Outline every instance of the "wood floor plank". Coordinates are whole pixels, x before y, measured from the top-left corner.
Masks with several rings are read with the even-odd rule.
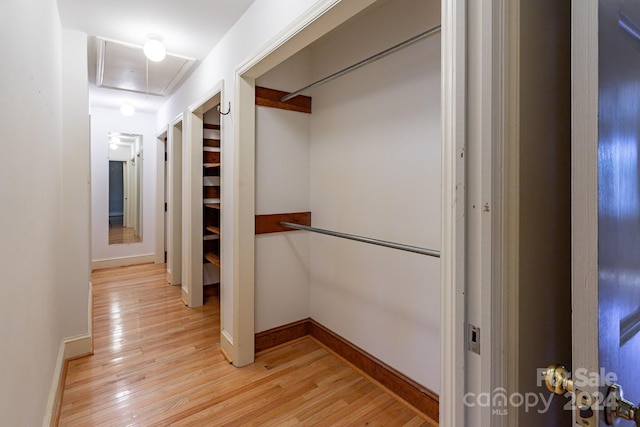
[[[186,426],[249,425],[264,426],[365,424],[399,426],[438,426],[359,374],[312,339],[304,337],[259,353],[254,364],[237,369],[226,361],[220,352],[219,301],[216,296],[209,297],[204,305],[196,309],[186,308],[180,299],[181,288],[167,285],[165,265],[147,264],[98,270],[93,273],[93,325],[94,355],[68,362],[59,420],[59,426]]]

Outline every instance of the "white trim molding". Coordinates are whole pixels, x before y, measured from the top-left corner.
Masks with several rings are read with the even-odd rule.
[[[502,188],[496,196],[502,204],[498,207],[498,218],[501,235],[495,237],[502,251],[496,254],[494,264],[497,276],[501,281],[500,292],[494,298],[494,304],[498,305],[500,297],[502,303],[497,309],[501,311],[499,315],[503,322],[498,331],[503,338],[497,337],[492,343],[492,354],[500,354],[501,364],[495,368],[494,374],[503,381],[501,385],[493,385],[506,388],[508,394],[517,392],[519,388],[519,305],[519,233],[520,203],[519,191],[520,187],[520,66],[520,1],[500,0],[499,22],[500,26],[496,38],[501,48],[501,57],[495,58],[496,66],[503,77],[496,85],[496,89],[499,93],[496,102],[496,115],[502,119],[496,127],[499,134],[496,150],[496,164],[494,168],[494,182]],[[507,417],[499,417],[500,425],[519,425],[519,411],[509,411]]]
[[[64,366],[67,361],[73,359],[80,357],[87,356],[92,354],[92,338],[91,334],[86,334],[78,336],[66,338],[61,341],[56,362],[56,366],[54,371],[48,400],[42,425],[46,427],[52,426],[56,424],[54,417],[57,400],[61,398],[62,388],[64,384],[64,376],[65,371]]]
[[[92,261],[91,266],[92,270],[133,265],[146,264],[155,262],[155,254],[149,254],[145,255],[136,256],[128,257],[124,257],[96,260]]]
[[[572,69],[581,71],[572,75],[571,125],[572,143],[571,153],[572,235],[572,336],[572,369],[581,368],[590,372],[599,372],[598,332],[599,325],[598,300],[598,102],[599,89],[598,46],[598,3],[572,0]],[[590,393],[597,392],[599,387],[587,386],[584,391]],[[575,410],[572,418],[575,424]]]
[[[166,213],[164,208],[166,203],[165,184],[166,177],[165,174],[165,155],[167,148],[167,144],[166,140],[169,130],[167,125],[156,138],[156,194],[155,213],[156,217],[155,232],[155,258],[154,263],[161,264],[165,263],[165,229]]]
[[[443,168],[442,259],[441,306],[441,354],[440,425],[455,426],[465,425],[465,411],[463,400],[465,389],[465,207],[466,89],[466,0],[445,0],[442,5],[442,94]]]

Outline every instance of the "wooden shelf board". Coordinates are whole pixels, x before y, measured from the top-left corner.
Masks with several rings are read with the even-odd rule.
[[[220,203],[213,203],[209,204],[205,204],[205,207],[213,209],[220,209]]]
[[[221,148],[220,147],[204,146],[203,149],[203,151],[208,152],[221,152]]]
[[[203,138],[203,147],[220,148],[221,145],[220,140],[221,139]]]
[[[206,229],[206,230],[215,234],[219,235],[221,234],[220,229],[219,227],[212,226],[208,226],[204,228]]]
[[[218,124],[213,124],[203,123],[203,128],[205,129],[209,129],[220,130],[220,125]]]
[[[203,237],[203,241],[207,241],[218,240],[220,239],[220,236],[219,235],[211,234],[209,235],[204,235]]]
[[[211,263],[219,267],[220,267],[220,257],[217,255],[213,253],[206,253],[205,255],[205,259]]]
[[[213,168],[220,167],[221,164],[219,163],[204,163],[203,166],[205,168]]]
[[[311,224],[311,212],[298,212],[294,213],[273,214],[261,215],[255,215],[255,234],[261,234],[288,231],[296,231],[293,229],[285,227],[279,224],[281,221],[310,226]]]
[[[312,113],[312,98],[304,95],[299,95],[285,102],[281,102],[280,99],[284,96],[290,93],[282,91],[256,86],[255,91],[255,102],[256,106],[262,106],[282,109],[306,113]]]

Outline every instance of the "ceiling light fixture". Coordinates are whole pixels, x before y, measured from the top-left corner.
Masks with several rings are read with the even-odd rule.
[[[147,34],[147,42],[144,44],[143,49],[145,55],[150,61],[159,62],[163,60],[166,56],[166,50],[162,42],[163,38],[161,36],[154,34]]]
[[[132,116],[134,113],[135,115],[135,108],[130,104],[124,104],[120,107],[120,111],[122,115],[127,116]]]
[[[120,142],[121,141],[119,137],[113,136],[111,136],[109,142],[109,146],[111,150],[116,150],[118,149],[118,145]]]

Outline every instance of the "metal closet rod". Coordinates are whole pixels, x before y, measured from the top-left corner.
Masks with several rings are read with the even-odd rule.
[[[309,231],[332,236],[372,244],[397,249],[429,256],[440,258],[440,251],[413,246],[397,243],[376,239],[365,237],[344,233],[308,226],[287,222],[280,222],[279,225],[291,228]]]
[[[389,48],[381,52],[363,60],[355,64],[304,87],[296,91],[282,97],[279,101],[284,102],[298,95],[311,89],[335,79],[355,70],[404,48],[422,39],[432,35],[440,31],[442,26],[438,25],[403,42]]]

